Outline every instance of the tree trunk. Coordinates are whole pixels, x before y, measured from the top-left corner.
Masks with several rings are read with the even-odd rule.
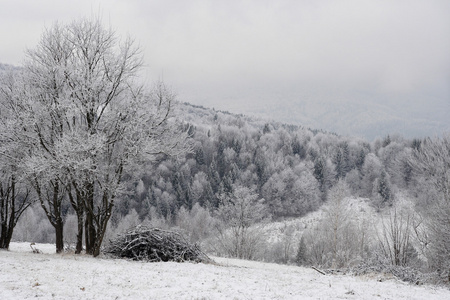
[[[95,230],[94,225],[93,214],[89,212],[86,213],[85,226],[85,241],[86,253],[89,254],[93,254],[93,250],[95,241]]]
[[[113,206],[113,201],[114,197],[109,198],[109,196],[108,192],[104,192],[102,200],[103,204],[104,209],[105,208],[104,212],[97,216],[99,221],[97,230],[97,234],[94,246],[93,252],[93,256],[96,257],[100,254],[100,251],[104,236],[106,232],[109,219],[110,219]]]
[[[61,218],[60,218],[55,222],[54,229],[55,227],[56,241],[56,253],[61,253],[64,251],[63,232],[63,222]]]
[[[84,202],[86,210],[85,231],[85,238],[86,254],[93,254],[95,245],[96,235],[95,221],[94,204],[94,183],[90,182],[85,185],[86,197]]]
[[[6,223],[2,223],[1,225],[0,242],[0,249],[8,249],[9,247],[9,243],[7,241],[7,227]]]
[[[6,196],[3,189],[3,185],[1,183],[0,186],[0,221],[1,223],[0,228],[1,226],[0,233],[0,249],[5,249],[4,244],[6,230],[6,226],[7,220],[6,221],[7,214],[6,209],[7,205],[7,201]]]
[[[97,257],[100,253],[100,250],[103,237],[102,236],[101,240],[96,240],[96,242],[92,251],[92,253],[93,257]]]
[[[0,240],[0,249],[9,249],[9,247],[12,237],[13,230],[6,225],[4,227],[2,223],[1,235]]]
[[[84,217],[84,208],[83,199],[76,183],[72,181],[72,184],[68,186],[68,194],[70,202],[77,215],[77,238],[75,254],[81,254],[83,247],[83,239]],[[72,192],[73,190],[75,193],[75,198]]]
[[[8,246],[6,240],[7,232],[7,223],[8,213],[7,208],[8,204],[8,200],[5,195],[2,187],[1,186],[0,212],[1,221],[0,242],[0,249],[8,249]]]
[[[80,209],[77,209],[77,225],[78,229],[77,234],[77,238],[76,249],[75,254],[80,254],[82,250],[83,246],[83,223],[84,219],[83,215],[84,213],[82,208],[78,208]]]
[[[0,245],[0,249],[9,249],[9,247],[15,225],[15,196],[16,198],[15,191],[15,180],[13,176],[10,183],[10,185],[5,192],[2,186],[1,191],[1,218],[2,216],[1,222]]]
[[[36,177],[35,180],[35,188],[41,205],[50,223],[55,229],[56,249],[56,253],[60,253],[64,250],[63,233],[63,219],[61,215],[61,209],[64,191],[61,192],[59,179],[51,180],[49,181],[47,186],[40,183]],[[41,192],[43,187],[48,192]]]

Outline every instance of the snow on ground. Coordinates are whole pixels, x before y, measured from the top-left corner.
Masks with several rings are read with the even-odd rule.
[[[293,231],[290,233],[293,241],[299,241],[304,231],[308,229],[312,229],[318,225],[326,216],[326,210],[329,209],[329,204],[326,203],[317,210],[309,213],[303,217],[277,222],[271,222],[263,226],[263,231],[269,243],[273,243],[280,242],[287,233],[287,230],[291,229]],[[370,206],[369,202],[370,200],[366,198],[347,197],[346,202],[347,208],[353,221],[358,222],[364,220],[371,224],[376,222],[377,215],[374,208]]]
[[[214,258],[217,264],[173,263],[147,263],[116,259],[96,258],[84,255],[64,254],[54,254],[54,246],[41,244],[36,245],[44,254],[33,254],[28,243],[12,243],[10,251],[0,251],[0,299],[177,299],[428,299],[450,299],[450,290],[429,286],[413,286],[385,276],[383,282],[378,281],[379,276],[354,277],[341,275],[322,275],[312,269],[298,267],[222,258]]]

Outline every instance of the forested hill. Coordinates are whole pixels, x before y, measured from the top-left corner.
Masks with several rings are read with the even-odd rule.
[[[352,195],[370,198],[374,206],[381,207],[392,203],[396,191],[412,191],[414,178],[407,162],[412,147],[417,147],[421,141],[389,136],[371,143],[358,138],[344,137],[318,130],[311,130],[296,126],[265,121],[191,105],[186,103],[177,106],[179,116],[189,128],[193,141],[193,152],[176,159],[161,159],[153,166],[140,166],[134,175],[129,177],[128,186],[129,194],[118,203],[117,213],[123,216],[134,208],[143,220],[150,213],[155,213],[165,217],[175,216],[179,208],[184,207],[188,210],[196,203],[213,211],[220,203],[221,195],[232,193],[238,186],[249,187],[263,200],[273,219],[301,216],[318,208],[326,199],[328,190],[339,180],[345,180],[350,187]]]
[[[320,130],[310,129],[295,125],[283,124],[183,103],[177,103],[176,113],[188,129],[192,138],[193,151],[182,157],[174,158],[160,158],[156,164],[139,166],[125,178],[128,192],[117,200],[115,213],[117,218],[129,214],[134,208],[143,221],[150,214],[156,214],[166,218],[174,217],[180,208],[184,207],[189,210],[197,203],[212,211],[219,206],[221,197],[232,192],[238,187],[248,187],[259,197],[264,199],[264,203],[273,219],[301,216],[318,208],[327,198],[327,193],[337,181],[344,180],[350,188],[352,195],[369,198],[374,206],[382,207],[392,202],[397,192],[406,192],[417,197],[421,194],[411,169],[407,162],[412,149],[420,146],[421,140],[410,140],[397,136],[387,136],[370,143],[360,138],[346,137]],[[0,71],[19,68],[10,65],[0,64]]]

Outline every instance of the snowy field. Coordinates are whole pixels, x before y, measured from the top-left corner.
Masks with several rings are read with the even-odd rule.
[[[428,299],[450,299],[450,290],[431,286],[415,286],[404,283],[388,276],[377,275],[358,277],[339,275],[322,275],[312,269],[223,258],[213,258],[218,264],[170,263],[147,263],[105,258],[93,258],[89,256],[69,254],[58,255],[54,254],[54,246],[42,244],[36,245],[44,254],[32,254],[29,243],[12,243],[10,251],[0,251],[0,299],[186,299]]]

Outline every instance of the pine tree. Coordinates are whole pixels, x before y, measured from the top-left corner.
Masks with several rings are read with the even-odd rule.
[[[323,158],[321,156],[314,161],[314,165],[313,174],[316,179],[319,183],[319,188],[321,192],[324,192],[325,186],[325,163]]]
[[[361,172],[364,164],[366,154],[365,153],[364,149],[361,149],[358,154],[356,160],[355,164],[357,169]]]
[[[378,192],[381,197],[383,202],[381,203],[385,205],[389,203],[390,205],[391,195],[391,191],[389,185],[387,173],[383,170],[381,173],[378,185]]]
[[[342,152],[338,149],[334,158],[335,167],[336,175],[336,179],[339,179],[344,177],[344,163],[343,159]]]
[[[295,261],[297,265],[302,266],[306,264],[307,260],[307,247],[303,236],[300,240],[297,252]]]
[[[340,179],[345,177],[346,175],[350,170],[350,160],[349,147],[347,142],[344,142],[343,144],[338,147],[335,155],[334,159],[336,174],[336,179]]]
[[[299,159],[304,159],[306,155],[306,151],[305,148],[300,142],[297,137],[295,137],[292,142],[291,147],[292,145],[292,151],[294,155],[297,155],[301,158]]]
[[[204,156],[204,152],[202,147],[200,146],[195,149],[194,157],[198,165],[200,165],[200,166],[205,164]]]
[[[387,147],[391,142],[391,139],[389,135],[387,135],[383,141],[382,145],[383,147]]]

